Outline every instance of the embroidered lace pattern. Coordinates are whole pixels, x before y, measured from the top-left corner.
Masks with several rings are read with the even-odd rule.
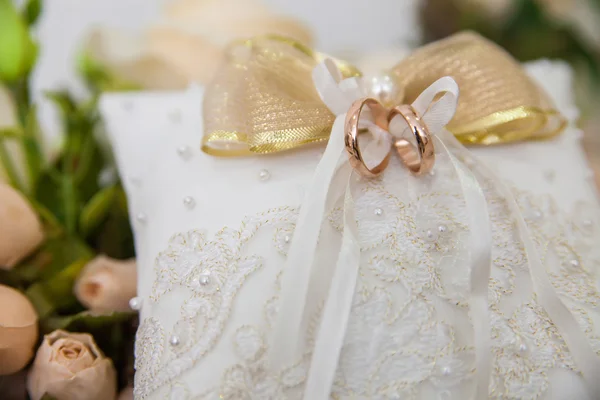
[[[474,355],[472,326],[468,310],[469,285],[466,211],[462,197],[452,186],[453,177],[436,174],[415,185],[398,185],[413,178],[401,171],[362,185],[356,205],[361,244],[361,268],[352,311],[332,395],[336,399],[468,398],[473,392]],[[311,328],[306,333],[307,355],[287,370],[268,373],[265,362],[269,333],[277,313],[280,277],[287,247],[292,237],[297,209],[282,206],[248,217],[236,228],[224,228],[212,236],[195,231],[175,235],[156,258],[155,281],[150,301],[153,307],[160,307],[165,299],[180,306],[172,310],[173,320],[160,322],[155,318],[145,318],[139,328],[136,345],[136,398],[281,400],[300,398],[323,299],[316,294]],[[491,398],[537,399],[543,396],[549,386],[548,371],[562,369],[577,372],[565,344],[533,294],[522,245],[505,204],[492,187],[484,187],[492,220],[494,245],[492,272],[489,284],[492,350]],[[596,277],[600,267],[599,231],[600,218],[593,207],[578,203],[571,214],[558,209],[550,196],[537,196],[514,190],[557,292],[576,317],[595,349],[600,352],[599,331],[594,327],[599,299]],[[342,221],[342,207],[332,208],[320,237],[319,257],[337,253]],[[202,380],[205,390],[193,394],[185,382]],[[224,365],[217,353],[234,362]]]

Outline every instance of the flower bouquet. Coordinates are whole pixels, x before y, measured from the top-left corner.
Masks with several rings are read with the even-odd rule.
[[[37,122],[36,106],[30,97],[31,70],[35,67],[38,46],[31,32],[43,6],[39,0],[29,0],[20,10],[9,0],[0,0],[0,277],[0,388],[3,398],[25,399],[27,390],[31,399],[114,399],[118,389],[128,386],[132,375],[133,341],[135,330],[135,315],[128,305],[136,292],[136,270],[133,242],[128,220],[126,200],[108,156],[98,140],[98,118],[96,103],[103,82],[101,76],[88,68],[86,77],[90,94],[85,100],[77,100],[65,90],[45,93],[62,113],[62,142],[55,147],[47,143]]]

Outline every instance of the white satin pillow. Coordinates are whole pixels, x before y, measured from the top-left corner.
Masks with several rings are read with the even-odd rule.
[[[320,146],[282,154],[241,158],[215,158],[199,151],[202,134],[202,88],[172,93],[146,92],[105,95],[100,104],[129,200],[138,257],[138,291],[142,306],[136,349],[136,399],[300,399],[309,356],[274,376],[266,372],[264,359],[279,297],[279,278],[301,200],[324,148]],[[362,196],[356,201],[361,240],[361,276],[334,387],[335,399],[441,398],[464,399],[473,394],[473,336],[464,297],[468,274],[453,255],[464,237],[462,200],[455,195],[452,179],[432,178],[431,192],[417,198],[402,191],[408,173],[395,161],[380,182],[365,184]],[[472,152],[491,166],[512,185],[537,242],[556,256],[549,273],[558,292],[577,319],[597,352],[600,348],[596,273],[600,258],[593,241],[600,239],[596,189],[579,141],[581,132],[571,125],[561,136],[548,141],[473,148]],[[494,227],[494,263],[489,288],[491,308],[493,363],[490,397],[500,398],[589,399],[600,397],[600,393],[585,394],[581,379],[560,336],[535,301],[520,242],[506,209],[491,187],[486,189]],[[542,61],[527,65],[528,72],[547,90],[560,110],[572,121],[578,116],[572,99],[570,70],[565,64]],[[333,208],[324,223],[319,256],[334,263],[341,235],[339,208]],[[444,226],[443,232],[432,238],[423,233]],[[314,338],[313,328],[305,334],[309,346]],[[318,302],[325,287],[313,296]]]

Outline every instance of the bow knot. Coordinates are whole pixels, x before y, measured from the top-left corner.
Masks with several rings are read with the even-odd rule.
[[[371,86],[361,79],[359,70],[347,63],[338,60],[326,62],[326,68],[333,72],[326,82],[317,83],[316,87],[337,87],[338,91],[330,91],[325,98],[313,85],[313,70],[327,57],[289,39],[276,36],[259,37],[232,45],[228,56],[207,89],[204,105],[205,125],[202,149],[207,153],[220,156],[235,156],[276,152],[293,149],[309,144],[327,141],[336,116],[348,110],[347,98],[380,94],[387,106],[414,102],[421,92],[442,76],[451,76],[461,88],[461,98],[454,117],[448,124],[448,130],[464,144],[492,144],[551,137],[561,132],[565,125],[565,120],[554,108],[547,96],[526,74],[518,63],[501,48],[476,34],[468,32],[459,34],[423,47],[389,70],[389,74]]]

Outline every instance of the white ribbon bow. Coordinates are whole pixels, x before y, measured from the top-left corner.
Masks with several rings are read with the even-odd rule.
[[[325,60],[313,70],[313,81],[323,101],[336,116],[329,141],[301,207],[283,273],[281,289],[281,303],[271,339],[268,361],[271,371],[280,371],[297,363],[304,355],[304,334],[308,331],[309,317],[308,306],[317,280],[332,275],[307,377],[304,400],[327,400],[330,396],[351,310],[359,270],[360,250],[355,214],[352,179],[353,171],[349,164],[344,142],[346,113],[355,100],[370,96],[368,84],[361,78],[342,79],[342,74],[332,60]],[[476,363],[476,400],[488,398],[491,361],[488,303],[488,283],[490,274],[492,241],[490,219],[483,190],[464,160],[477,164],[478,171],[494,182],[508,202],[511,212],[516,216],[517,224],[528,257],[532,279],[540,303],[546,310],[563,336],[592,393],[600,393],[600,386],[595,380],[600,374],[600,362],[569,311],[560,300],[553,289],[514,197],[507,186],[444,129],[455,113],[459,91],[456,83],[451,77],[444,77],[433,83],[411,104],[428,128],[438,152],[446,153],[457,174],[469,214],[470,284],[471,288],[469,306],[474,328]],[[342,243],[333,272],[330,263],[315,263],[318,238],[325,213],[339,198],[344,193],[344,225]],[[369,129],[375,138],[372,147],[383,144],[389,148],[390,135],[369,120],[367,112],[361,124]],[[390,132],[404,134],[408,127],[398,115],[390,124]]]

